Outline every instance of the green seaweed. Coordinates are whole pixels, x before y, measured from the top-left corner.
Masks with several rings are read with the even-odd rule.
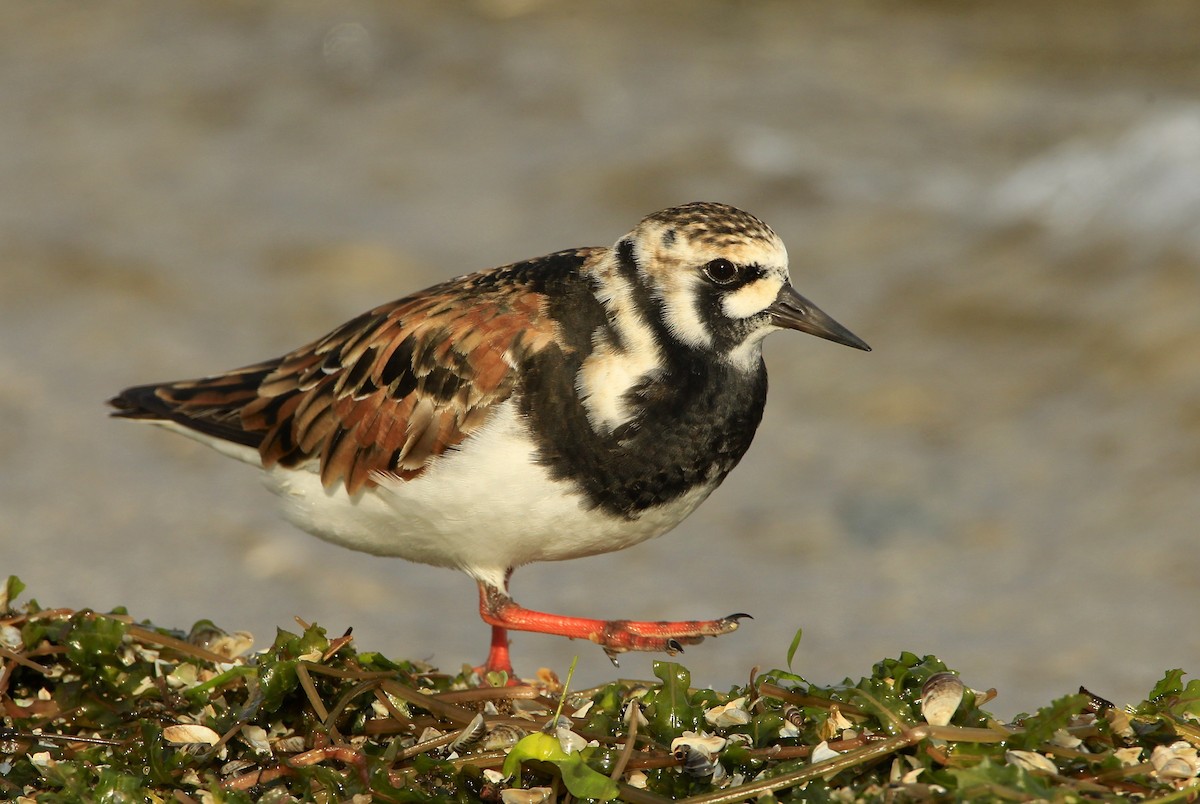
[[[985,697],[967,689],[948,726],[926,724],[921,703],[934,674],[954,672],[936,657],[907,652],[877,662],[866,676],[824,686],[792,672],[798,638],[786,649],[787,669],[771,670],[727,691],[693,688],[689,670],[677,662],[656,662],[652,681],[619,680],[580,694],[567,693],[548,672],[534,685],[495,686],[468,667],[454,674],[356,649],[348,637],[333,640],[316,624],[298,634],[280,630],[270,647],[244,656],[212,653],[223,632],[207,620],[182,633],[135,621],[124,612],[44,610],[33,600],[17,605],[24,585],[10,577],[0,593],[0,623],[8,640],[0,652],[0,800],[55,802],[173,801],[209,803],[267,801],[495,802],[515,784],[546,787],[551,800],[691,801],[697,804],[744,801],[1194,800],[1200,796],[1200,777],[1178,770],[1160,775],[1154,762],[1168,749],[1186,761],[1200,744],[1200,680],[1186,680],[1182,670],[1169,670],[1139,705],[1122,709],[1090,694],[1067,695],[1004,724],[978,705]],[[569,711],[589,705],[568,727],[583,740],[566,747],[555,727],[565,700]],[[691,745],[707,739],[711,757]],[[739,716],[716,721],[716,708]],[[504,735],[522,723],[529,733]]]

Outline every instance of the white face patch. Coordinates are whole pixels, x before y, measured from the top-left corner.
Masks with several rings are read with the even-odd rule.
[[[725,315],[732,319],[744,319],[761,313],[775,301],[786,280],[786,273],[781,271],[772,271],[765,276],[723,297],[722,308]]]
[[[696,348],[702,348],[710,346],[712,342],[712,336],[700,317],[696,301],[696,288],[703,280],[697,275],[689,272],[673,271],[661,279],[657,294],[663,305],[664,322],[674,337],[680,342]]]

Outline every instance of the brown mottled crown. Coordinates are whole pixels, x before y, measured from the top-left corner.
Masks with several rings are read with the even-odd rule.
[[[753,215],[730,205],[713,202],[693,202],[656,212],[643,219],[642,225],[649,223],[657,224],[666,230],[695,243],[720,248],[753,239],[778,240],[777,235],[768,225]]]

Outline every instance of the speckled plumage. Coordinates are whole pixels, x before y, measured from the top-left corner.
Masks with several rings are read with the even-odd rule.
[[[639,623],[562,618],[521,609],[507,595],[507,579],[516,565],[618,550],[671,529],[706,497],[745,454],[761,418],[767,386],[760,341],[776,328],[798,329],[862,349],[867,346],[790,289],[784,245],[770,228],[749,213],[721,204],[696,203],[648,215],[613,247],[570,250],[454,279],[369,311],[320,339],[280,357],[213,377],[132,387],[111,400],[120,417],[148,420],[189,435],[265,470],[290,519],[311,533],[354,549],[461,569],[480,582],[481,612],[494,629],[488,668],[511,670],[504,631],[511,627],[591,638],[611,653],[628,649],[670,649],[735,629],[737,617],[689,623]]]

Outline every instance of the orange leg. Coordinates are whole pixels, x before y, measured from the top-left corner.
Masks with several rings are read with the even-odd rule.
[[[512,679],[516,678],[510,659],[507,629],[498,625],[492,625],[492,641],[487,659],[482,668],[476,668],[486,672],[504,672]]]
[[[644,651],[662,651],[672,654],[684,651],[682,646],[700,643],[706,637],[727,634],[737,629],[740,619],[747,618],[748,614],[733,614],[717,620],[671,622],[667,621],[602,620],[550,614],[523,608],[508,595],[507,591],[479,581],[481,618],[493,627],[492,643],[486,667],[490,670],[504,670],[512,674],[507,637],[507,629],[528,631],[588,640],[602,647],[614,663],[616,654],[631,650]]]

